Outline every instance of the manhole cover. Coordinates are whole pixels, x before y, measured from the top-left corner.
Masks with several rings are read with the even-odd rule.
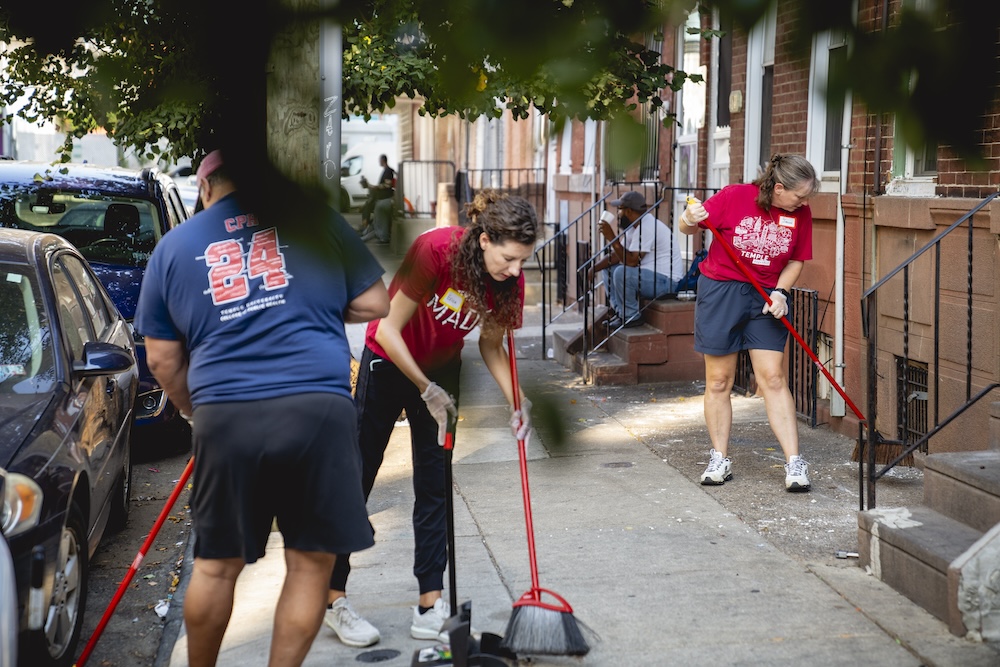
[[[633,467],[633,463],[629,462],[609,462],[611,463],[602,464],[602,467],[609,468],[628,468]]]
[[[399,651],[392,649],[376,649],[378,650],[367,651],[360,654],[356,657],[356,661],[363,663],[377,663],[392,660],[400,655]]]

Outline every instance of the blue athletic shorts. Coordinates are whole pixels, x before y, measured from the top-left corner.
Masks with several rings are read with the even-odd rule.
[[[701,275],[698,281],[695,314],[695,350],[701,353],[716,356],[722,356],[745,350],[763,349],[783,352],[787,343],[788,331],[782,322],[769,314],[761,314],[765,301],[752,284],[738,281],[717,281]]]
[[[352,399],[332,393],[307,393],[257,401],[204,404],[195,408],[193,434],[195,463],[191,501],[195,541],[194,556],[202,558],[241,558],[248,564],[263,556],[266,543],[275,517],[286,548],[333,553],[352,553],[368,548],[374,543],[363,494],[356,411]]]

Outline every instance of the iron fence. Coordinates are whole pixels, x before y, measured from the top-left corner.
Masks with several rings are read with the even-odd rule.
[[[817,425],[818,389],[818,379],[819,371],[809,355],[793,340],[788,341],[788,386],[793,397],[797,416],[805,420],[812,429]],[[818,295],[817,291],[798,288],[792,288],[789,306],[789,319],[813,353],[817,354],[818,326]],[[733,390],[748,396],[756,394],[757,388],[748,351],[741,351],[738,356]]]
[[[400,163],[397,192],[397,207],[406,214],[421,217],[431,217],[436,215],[439,183],[453,183],[456,175],[455,162],[443,160],[407,160]]]
[[[973,313],[974,216],[1000,194],[993,193],[957,219],[954,223],[865,291],[861,299],[862,329],[867,341],[867,416],[859,425],[860,462],[859,467],[859,508],[865,510],[876,508],[876,482],[919,449],[926,449],[930,439],[1000,385],[996,382],[986,383],[973,394]],[[964,296],[964,322],[952,316],[947,323],[949,340],[965,338],[965,364],[962,370],[951,369],[951,373],[961,373],[965,387],[964,397],[954,399],[957,405],[945,418],[941,417],[940,398],[942,320],[942,246],[963,225],[967,228],[966,249],[966,282],[963,295],[961,290],[951,290],[947,300],[953,307],[960,296]],[[900,340],[902,355],[896,358],[896,368],[903,376],[897,379],[897,418],[901,420],[898,439],[886,439],[878,430],[879,330],[890,323],[892,335]],[[928,328],[911,315],[913,290],[911,273],[929,271],[933,274],[933,288],[928,296],[933,312],[929,335],[932,340],[927,344]],[[929,398],[927,418],[926,432],[921,436],[911,422],[910,396],[922,392]],[[922,378],[909,375],[911,370],[922,364],[926,364],[930,381],[922,391],[913,384]],[[930,350],[930,357],[922,362],[911,359],[911,338],[918,338],[921,350]],[[879,294],[888,289],[887,296],[892,312],[880,312]],[[917,266],[917,260],[928,254],[930,266]],[[954,350],[949,350],[949,358],[955,359]],[[980,342],[993,346],[993,340]],[[914,328],[919,328],[919,334],[911,333]],[[949,266],[950,273],[958,268]],[[952,254],[958,248],[950,246]]]

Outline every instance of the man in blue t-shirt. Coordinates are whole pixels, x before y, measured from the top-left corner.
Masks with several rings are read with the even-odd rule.
[[[195,463],[191,504],[194,527],[194,567],[183,604],[190,666],[214,664],[230,617],[236,580],[244,565],[261,558],[274,518],[283,535],[287,573],[276,611],[269,664],[301,665],[322,622],[335,554],[367,549],[374,543],[362,489],[355,411],[350,392],[350,353],[344,324],[382,318],[388,313],[389,296],[381,278],[384,271],[343,218],[335,212],[303,233],[303,225],[273,225],[243,208],[218,150],[204,157],[196,175],[204,209],[165,236],[152,254],[142,285],[135,325],[145,337],[148,366],[181,412],[192,416]]]

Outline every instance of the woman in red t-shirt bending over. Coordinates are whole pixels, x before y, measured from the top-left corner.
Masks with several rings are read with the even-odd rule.
[[[369,496],[396,420],[404,408],[410,425],[413,459],[415,561],[413,570],[419,585],[419,600],[412,613],[411,637],[447,641],[440,628],[452,613],[442,596],[444,572],[447,564],[446,497],[443,448],[447,419],[457,413],[461,352],[465,336],[480,325],[479,348],[484,361],[511,406],[514,390],[507,353],[503,342],[505,330],[520,328],[524,296],[523,264],[533,254],[537,231],[536,213],[525,199],[488,190],[480,193],[465,207],[471,222],[468,226],[430,229],[415,240],[389,287],[390,309],[387,317],[369,323],[355,396],[363,467],[363,490]],[[350,567],[347,555],[340,555],[333,573],[326,622],[345,645],[366,647],[379,641],[379,632],[351,608],[344,594]],[[530,428],[530,402],[521,394],[521,412],[512,414],[511,427],[517,437],[526,437]]]
[[[778,154],[771,159],[764,173],[752,183],[727,186],[702,204],[693,199],[681,217],[679,229],[690,235],[707,219],[740,259],[738,266],[721,243],[713,243],[701,267],[695,311],[695,350],[704,354],[706,373],[704,412],[712,447],[709,464],[701,477],[701,484],[720,485],[732,478],[732,465],[727,453],[732,422],[731,392],[734,382],[739,351],[748,349],[755,376],[763,395],[769,422],[785,456],[785,488],[790,491],[809,490],[808,463],[800,456],[794,400],[788,387],[783,358],[788,334],[780,319],[788,314],[789,291],[794,285],[806,260],[812,259],[812,215],[806,202],[819,185],[814,168],[804,157]],[[769,306],[739,267],[743,266],[770,295]]]

